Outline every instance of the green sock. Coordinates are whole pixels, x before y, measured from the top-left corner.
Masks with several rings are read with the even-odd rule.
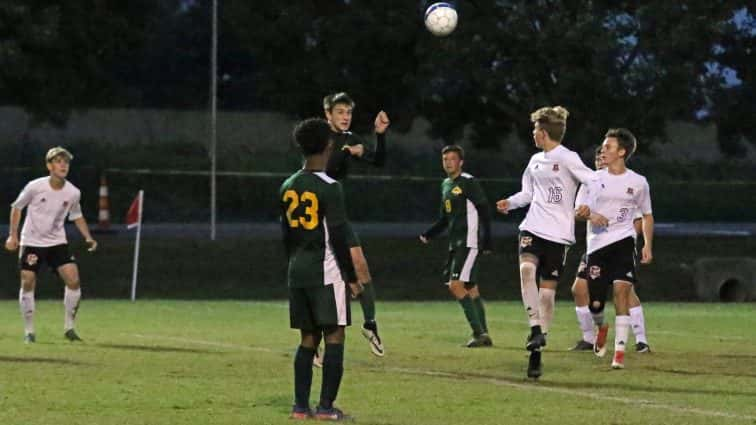
[[[474,305],[479,319],[482,330],[484,333],[488,333],[485,310],[483,301],[481,297],[476,298],[472,299]]]
[[[479,318],[476,310],[477,310],[470,296],[466,295],[463,299],[458,300],[463,309],[465,315],[473,331],[474,335],[479,335],[483,332]]]
[[[361,293],[359,298],[363,313],[364,318],[364,322],[375,322],[375,293],[374,288],[372,283],[368,283],[363,286],[363,292]]]

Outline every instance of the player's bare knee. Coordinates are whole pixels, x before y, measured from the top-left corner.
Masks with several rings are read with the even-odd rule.
[[[34,290],[36,285],[36,274],[32,272],[26,271],[25,270],[21,272],[20,277],[21,288],[26,292]]]
[[[468,283],[464,285],[467,292],[470,296],[472,298],[476,298],[480,297],[480,293],[477,285],[473,283]]]
[[[467,290],[466,290],[463,282],[459,281],[452,281],[448,283],[448,288],[451,294],[458,300],[463,299],[467,294]]]
[[[535,264],[529,261],[522,261],[519,266],[520,270],[521,284],[525,284],[527,282],[534,282],[536,275],[536,270],[537,268]]]

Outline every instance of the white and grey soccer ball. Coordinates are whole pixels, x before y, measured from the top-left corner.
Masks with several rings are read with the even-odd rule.
[[[457,25],[458,17],[456,10],[452,4],[443,2],[439,2],[431,5],[426,9],[425,16],[425,25],[430,32],[437,36],[446,36],[453,32]]]

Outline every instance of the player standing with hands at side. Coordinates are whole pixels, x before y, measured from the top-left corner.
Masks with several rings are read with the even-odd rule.
[[[64,337],[71,341],[81,341],[74,328],[81,295],[79,272],[74,256],[69,251],[64,225],[66,217],[74,223],[89,246],[88,251],[96,251],[97,243],[92,237],[81,210],[80,203],[81,194],[78,188],[66,180],[73,155],[67,150],[61,147],[55,147],[46,152],[46,162],[50,177],[43,177],[30,181],[11,205],[9,235],[5,244],[6,249],[11,252],[21,248],[19,258],[21,288],[19,294],[19,304],[24,323],[24,343],[34,343],[36,339],[34,324],[36,275],[42,262],[47,263],[61,278],[65,284],[64,301],[65,310],[64,325]],[[18,230],[24,208],[28,209],[19,241]]]
[[[341,184],[324,173],[326,164],[333,148],[332,133],[326,120],[313,118],[301,122],[295,127],[293,136],[305,159],[303,168],[287,179],[281,186],[279,197],[283,238],[288,261],[287,281],[289,289],[290,327],[300,330],[301,340],[294,359],[295,401],[290,418],[295,419],[343,420],[347,417],[334,404],[343,374],[345,327],[351,324],[350,308],[347,296],[348,287],[356,297],[361,291],[352,262],[347,241],[347,223]],[[320,401],[314,414],[310,409],[309,400],[313,372],[312,364],[316,349],[322,337],[326,340]]]

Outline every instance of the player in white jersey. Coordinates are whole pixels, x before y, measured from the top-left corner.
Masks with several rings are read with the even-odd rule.
[[[49,177],[38,178],[28,183],[13,203],[11,209],[9,235],[5,244],[6,249],[12,252],[20,247],[19,262],[21,287],[19,295],[20,310],[25,324],[24,342],[29,343],[35,342],[34,316],[35,306],[34,292],[36,284],[36,276],[41,263],[46,262],[62,279],[65,285],[64,302],[65,309],[64,326],[64,336],[71,341],[81,341],[74,328],[81,292],[78,268],[73,257],[69,251],[64,225],[66,217],[75,224],[89,246],[88,251],[94,251],[97,247],[97,242],[92,238],[80,207],[80,190],[66,180],[72,155],[63,147],[56,147],[49,150],[46,155],[46,160]],[[24,208],[28,209],[19,241],[18,230]]]
[[[603,312],[593,314],[589,308],[589,298],[587,269],[587,255],[583,254],[579,264],[575,280],[571,289],[575,303],[577,320],[582,333],[582,337],[571,350],[576,351],[593,351],[597,354],[603,355],[606,351],[605,346],[608,329],[608,324],[604,320]],[[629,302],[629,308],[631,327],[636,341],[635,350],[639,353],[651,352],[645,332],[645,322],[643,310],[640,300],[635,290],[636,282],[631,291]],[[595,152],[595,166],[597,170],[605,168],[601,152],[602,146],[598,146]],[[633,220],[633,225],[637,234],[642,234],[642,213],[637,211]],[[578,193],[579,198],[584,189],[582,185]],[[595,330],[598,326],[598,336]]]
[[[607,168],[597,171],[598,184],[596,188],[594,208],[591,212],[586,238],[587,244],[587,269],[590,303],[589,308],[592,313],[599,313],[603,311],[608,288],[612,286],[616,314],[615,321],[615,351],[611,367],[617,369],[624,368],[624,355],[630,323],[629,310],[629,299],[636,277],[635,262],[636,258],[635,243],[636,231],[632,220],[638,210],[642,213],[642,229],[644,244],[641,250],[641,262],[647,264],[652,261],[653,223],[649,186],[645,178],[626,167],[626,159],[635,151],[636,139],[628,129],[610,129],[605,136],[601,152]]]
[[[553,319],[556,287],[563,270],[566,253],[569,246],[574,244],[575,196],[580,183],[586,184],[590,189],[596,173],[586,166],[577,154],[561,145],[566,128],[566,121],[569,114],[565,108],[558,106],[541,108],[530,115],[534,126],[532,133],[535,145],[543,151],[532,156],[523,174],[521,191],[497,202],[497,210],[505,215],[511,210],[530,205],[527,215],[520,226],[519,253],[521,292],[531,331],[526,344],[526,349],[532,352],[528,369],[528,376],[536,378],[541,375],[540,358],[540,349],[547,344],[545,336]],[[590,213],[589,203],[578,206],[578,214],[586,216]],[[537,282],[540,278],[540,290]]]

